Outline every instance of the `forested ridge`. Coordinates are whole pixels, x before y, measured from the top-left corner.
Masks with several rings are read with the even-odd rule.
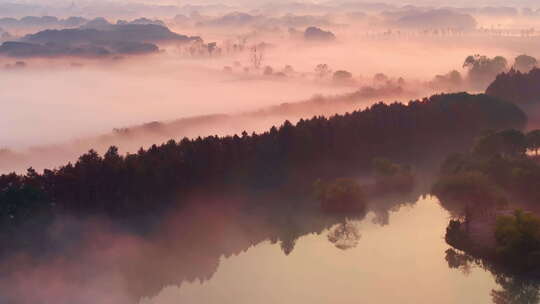
[[[459,150],[471,144],[475,136],[488,129],[522,128],[526,122],[526,115],[513,104],[485,95],[460,93],[435,96],[407,103],[376,104],[364,110],[330,117],[316,117],[299,121],[295,126],[288,121],[261,134],[219,137],[211,136],[203,138],[175,140],[131,154],[120,155],[114,146],[102,156],[92,150],[81,156],[77,162],[39,173],[30,168],[26,175],[8,174],[0,175],[0,224],[7,228],[41,214],[47,216],[61,212],[81,214],[103,214],[118,217],[156,212],[171,202],[180,200],[194,190],[234,186],[277,189],[300,189],[320,177],[342,175],[368,168],[375,157],[385,157],[392,160],[414,162],[424,160],[435,154],[443,157],[450,151]]]
[[[513,69],[506,73],[499,74],[493,82],[489,86],[486,91],[488,95],[500,98],[519,104],[525,105],[539,103],[540,101],[540,68],[534,68],[525,74],[521,72]]]

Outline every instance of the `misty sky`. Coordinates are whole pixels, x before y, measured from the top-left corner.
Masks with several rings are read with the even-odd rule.
[[[189,4],[216,4],[239,5],[269,4],[302,2],[307,3],[332,4],[336,4],[348,2],[379,2],[392,4],[400,6],[409,5],[422,5],[445,6],[515,6],[519,7],[524,6],[538,6],[538,0],[475,0],[471,1],[465,0],[410,0],[406,1],[400,0],[368,1],[342,0],[318,1],[286,0],[195,0],[90,0],[0,0],[0,3],[14,3],[44,5],[64,5],[73,3],[81,5],[114,3],[118,3],[166,5],[174,5],[181,6]]]

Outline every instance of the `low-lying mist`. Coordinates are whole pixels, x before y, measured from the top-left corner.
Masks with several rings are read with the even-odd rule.
[[[91,148],[102,151],[109,145],[118,145],[123,152],[133,152],[141,147],[175,138],[260,132],[287,119],[292,121],[317,115],[330,115],[359,109],[379,101],[409,100],[440,92],[471,90],[471,85],[430,84],[435,75],[443,75],[457,69],[465,78],[467,71],[462,66],[465,58],[471,54],[502,55],[510,59],[526,51],[531,55],[539,53],[534,46],[518,48],[509,39],[507,44],[495,44],[492,38],[472,35],[443,37],[434,34],[420,35],[409,32],[368,31],[361,27],[350,26],[342,28],[330,28],[337,38],[333,41],[310,42],[287,32],[245,32],[245,28],[232,29],[229,33],[202,28],[176,32],[215,39],[219,53],[205,53],[212,40],[205,39],[205,44],[161,45],[161,52],[152,55],[89,59],[77,58],[1,58],[0,80],[4,85],[2,97],[4,118],[0,123],[1,160],[0,167],[2,171],[49,167],[75,160],[77,156]],[[127,136],[126,127],[145,125],[137,128],[136,136]],[[350,102],[302,102],[317,99],[317,95],[327,96],[325,100]],[[225,47],[240,41],[244,44],[240,48],[225,52]],[[299,106],[270,108],[279,104],[300,102]],[[253,47],[259,47],[259,62],[254,62]],[[333,74],[342,70],[346,78],[337,78]],[[152,122],[161,122],[170,127],[164,128]]]
[[[166,287],[211,280],[225,256],[237,255],[263,242],[278,244],[285,255],[291,254],[299,237],[335,231],[329,240],[336,247],[349,236],[355,247],[361,235],[354,222],[361,223],[369,212],[374,225],[389,225],[389,214],[427,194],[444,154],[468,149],[475,136],[489,128],[523,128],[529,115],[528,128],[540,126],[540,107],[507,103],[497,95],[480,95],[501,72],[520,73],[539,65],[540,53],[540,9],[441,7],[444,1],[421,1],[428,6],[404,6],[396,0],[387,3],[293,3],[287,0],[266,4],[240,0],[212,5],[163,0],[141,2],[48,0],[50,12],[58,17],[43,16],[48,4],[32,4],[32,0],[13,4],[0,4],[0,175],[13,171],[27,175],[3,175],[0,239],[0,303],[111,304],[160,303],[156,296]],[[368,202],[361,214],[326,214],[310,192],[325,177],[353,177],[374,185],[378,182],[368,172],[372,159],[389,156],[412,163],[387,163],[389,171],[427,170],[413,191],[394,197],[386,192]],[[347,113],[370,108],[364,112],[326,119],[318,117]],[[188,141],[181,139],[214,136],[239,136]],[[409,244],[390,241],[392,250]],[[421,99],[438,93],[467,92]],[[496,88],[506,92],[506,81]],[[61,170],[41,171],[66,165]]]
[[[254,132],[259,133],[268,129],[272,126],[281,124],[285,120],[295,122],[302,118],[324,115],[328,116],[339,113],[343,113],[364,108],[382,99],[398,98],[406,100],[420,95],[419,91],[409,91],[405,88],[390,85],[378,88],[364,87],[352,93],[330,96],[315,96],[307,100],[263,108],[258,110],[231,114],[204,115],[162,122],[153,122],[125,128],[118,128],[109,133],[105,133],[100,136],[93,136],[58,144],[35,146],[21,150],[7,150],[0,151],[0,167],[2,171],[21,171],[31,167],[39,170],[58,166],[68,161],[75,161],[79,155],[91,149],[103,153],[109,146],[114,145],[120,148],[122,152],[135,152],[141,147],[147,147],[152,144],[165,142],[170,139],[180,140],[185,137],[192,138],[200,136],[218,135],[222,136],[246,132],[250,133]]]
[[[82,136],[103,133],[117,127],[157,120],[171,120],[179,117],[246,110],[258,108],[276,103],[296,100],[312,95],[315,90],[325,93],[337,93],[347,88],[329,86],[317,88],[316,84],[268,80],[237,79],[218,70],[203,66],[198,66],[191,62],[163,60],[160,56],[150,57],[137,57],[121,62],[100,62],[97,67],[87,63],[81,67],[64,67],[34,66],[32,61],[27,62],[28,68],[21,70],[5,70],[0,73],[1,82],[6,86],[1,98],[4,105],[3,113],[1,141],[6,147],[24,147],[61,141]]]
[[[28,247],[4,251],[0,263],[0,300],[9,303],[49,303],[66,304],[71,303],[92,304],[96,303],[113,304],[159,303],[158,295],[167,287],[180,287],[188,283],[209,281],[218,270],[223,259],[240,254],[259,244],[266,242],[280,246],[285,256],[293,252],[297,240],[305,235],[330,233],[330,228],[366,219],[366,213],[345,216],[324,214],[319,211],[317,202],[310,199],[300,201],[280,196],[252,196],[242,192],[234,194],[209,193],[193,196],[187,205],[179,210],[172,210],[154,219],[143,218],[127,223],[102,217],[94,217],[82,219],[70,216],[58,217],[46,231],[41,231],[39,236],[20,234],[29,241]],[[414,204],[423,190],[411,194],[388,197],[369,205],[370,219],[380,226],[388,225],[390,213],[397,211],[402,206]],[[303,212],[286,212],[288,205],[302,208]],[[346,229],[359,229],[349,224]]]

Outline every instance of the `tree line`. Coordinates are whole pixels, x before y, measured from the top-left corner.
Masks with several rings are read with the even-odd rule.
[[[488,95],[500,98],[519,104],[523,105],[539,103],[540,101],[540,69],[534,68],[525,73],[518,70],[513,69],[508,72],[499,74],[493,82],[489,86],[486,91]]]
[[[440,200],[442,206],[448,210],[458,220],[451,220],[447,228],[446,241],[452,246],[482,259],[486,262],[511,273],[539,275],[540,267],[539,258],[540,252],[540,216],[515,208],[520,205],[535,211],[540,196],[540,166],[536,153],[540,144],[540,130],[533,130],[526,133],[511,129],[497,132],[488,132],[478,138],[470,153],[450,155],[441,167],[441,175],[434,185],[432,191]],[[479,227],[484,226],[471,232],[469,227]],[[492,238],[492,243],[484,241]]]
[[[477,54],[466,57],[463,64],[463,68],[465,68],[467,73],[463,76],[456,70],[451,71],[443,75],[436,75],[433,80],[428,83],[429,87],[439,90],[449,90],[456,91],[464,89],[484,90],[496,79],[498,75],[507,73],[512,75],[517,74],[527,73],[536,68],[538,64],[537,58],[524,54],[517,56],[512,63],[503,56],[496,56],[492,58],[484,55]],[[504,96],[499,96],[509,100],[507,97],[513,97],[513,95],[508,94]],[[523,92],[515,91],[519,94],[523,94]]]
[[[490,131],[477,138],[470,153],[461,153],[450,155],[442,164],[440,177],[434,184],[432,192],[439,197],[443,206],[455,215],[461,216],[483,209],[503,207],[508,204],[510,200],[518,198],[530,202],[537,202],[540,198],[540,165],[533,155],[540,145],[540,130],[534,130],[524,133],[518,130],[509,129],[496,132]]]
[[[62,211],[83,215],[103,214],[115,217],[158,213],[170,203],[178,201],[195,191],[227,187],[247,187],[259,189],[282,189],[295,190],[310,186],[317,178],[344,176],[346,172],[357,172],[370,167],[372,158],[381,157],[400,162],[422,161],[433,155],[442,155],[469,145],[476,135],[487,129],[522,128],[526,122],[526,115],[513,104],[485,95],[472,95],[460,93],[434,96],[420,100],[411,101],[407,104],[397,103],[388,104],[378,103],[364,110],[326,118],[321,116],[301,120],[294,125],[288,121],[261,134],[244,134],[224,137],[210,136],[203,138],[172,140],[160,145],[155,145],[132,154],[120,155],[117,148],[112,147],[102,156],[92,150],[80,156],[76,162],[39,173],[30,168],[24,176],[13,173],[0,175],[0,225],[5,229],[41,215],[46,219]]]

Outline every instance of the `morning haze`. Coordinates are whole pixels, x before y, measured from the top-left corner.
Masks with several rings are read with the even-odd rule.
[[[0,122],[0,303],[114,304],[229,303],[540,303],[540,207],[537,203],[540,198],[540,106],[540,5],[534,1],[268,1],[19,1],[0,1],[0,75],[2,112]]]

